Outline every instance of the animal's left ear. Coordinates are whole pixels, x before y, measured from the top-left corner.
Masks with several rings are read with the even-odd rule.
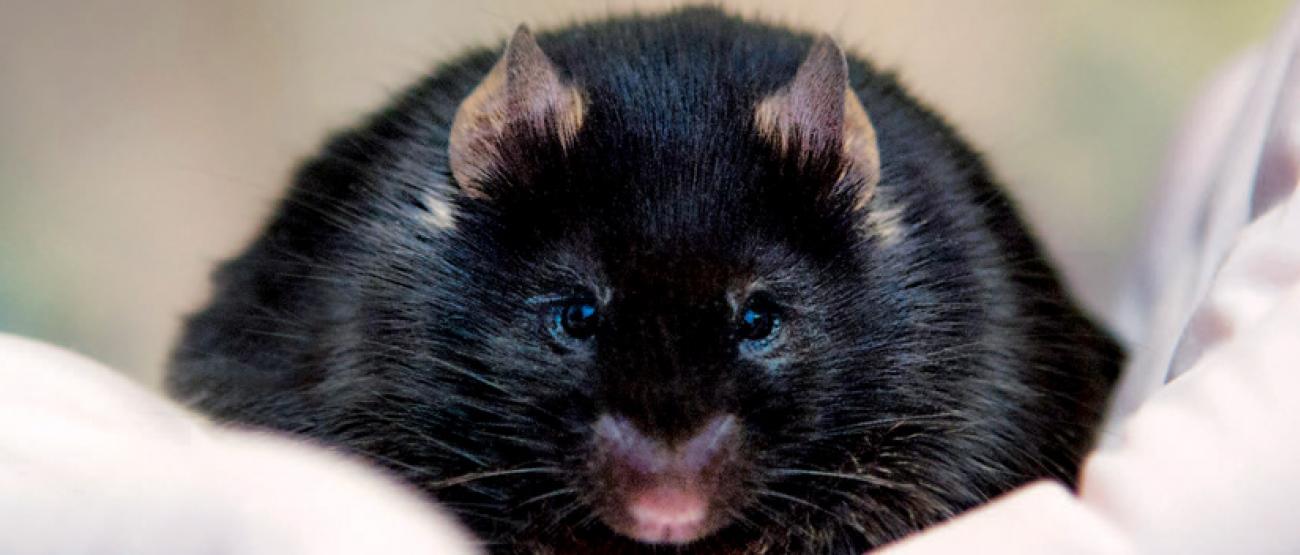
[[[761,101],[756,107],[755,124],[758,132],[775,145],[782,154],[811,159],[840,150],[847,163],[845,171],[856,173],[855,207],[863,208],[869,200],[880,177],[880,160],[875,131],[864,107],[848,83],[848,68],[844,54],[832,38],[824,36],[816,40],[791,82]]]
[[[458,185],[470,196],[484,196],[483,183],[493,177],[509,173],[513,157],[528,140],[554,140],[567,148],[583,123],[584,99],[576,87],[563,81],[556,67],[542,50],[526,26],[521,25],[512,36],[501,57],[479,84],[458,108],[451,127],[448,148],[450,169]]]

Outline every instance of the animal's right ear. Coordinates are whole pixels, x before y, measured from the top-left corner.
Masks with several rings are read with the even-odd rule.
[[[567,149],[583,123],[584,101],[579,90],[563,82],[556,67],[541,49],[526,26],[521,25],[512,36],[501,57],[482,81],[460,105],[453,120],[449,140],[449,165],[454,178],[466,195],[484,197],[483,184],[493,177],[505,174],[510,153],[518,151],[521,140],[554,140]]]

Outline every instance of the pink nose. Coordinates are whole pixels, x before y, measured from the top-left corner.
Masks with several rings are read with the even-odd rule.
[[[627,510],[632,519],[632,527],[628,535],[638,540],[649,543],[686,543],[701,537],[706,531],[706,518],[708,514],[708,501],[701,496],[699,492],[688,488],[672,487],[656,487],[635,496],[628,503]]]
[[[723,415],[710,419],[695,435],[670,447],[645,435],[630,422],[622,418],[606,415],[598,420],[595,431],[612,495],[617,500],[610,509],[618,513],[606,519],[617,531],[640,541],[651,543],[689,543],[711,532],[721,520],[710,513],[712,499],[716,495],[718,479],[728,460],[734,455],[738,426],[734,415]]]

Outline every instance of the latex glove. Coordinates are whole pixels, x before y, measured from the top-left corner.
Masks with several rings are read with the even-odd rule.
[[[462,555],[478,551],[449,517],[368,468],[310,446],[255,433],[218,429],[94,362],[47,345],[0,334],[0,554],[100,554],[165,555],[196,553],[255,555],[402,553]]]

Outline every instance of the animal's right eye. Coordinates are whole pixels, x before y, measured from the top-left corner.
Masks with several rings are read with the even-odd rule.
[[[736,327],[736,333],[742,350],[752,353],[759,353],[765,351],[776,343],[781,334],[783,323],[781,312],[775,303],[765,295],[760,294],[749,300],[741,312]]]
[[[585,340],[590,338],[595,334],[599,318],[598,309],[594,303],[586,300],[574,300],[558,303],[551,307],[549,315],[549,326],[551,334],[560,340]]]

